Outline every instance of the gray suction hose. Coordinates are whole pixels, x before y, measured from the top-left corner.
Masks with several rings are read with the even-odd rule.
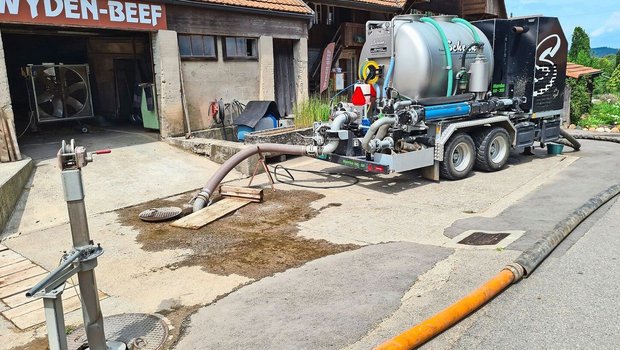
[[[337,139],[329,141],[326,145],[322,146],[308,145],[310,146],[298,145],[289,145],[268,143],[253,146],[245,149],[237,153],[227,160],[222,165],[214,174],[196,197],[193,204],[193,211],[195,212],[203,208],[208,204],[209,198],[214,191],[228,173],[244,160],[260,152],[280,154],[317,156],[334,152],[338,146],[340,141]],[[348,112],[337,114],[330,126],[330,131],[339,131],[345,123],[350,122],[351,116]]]
[[[275,144],[267,143],[244,149],[234,155],[222,164],[222,165],[212,176],[195,199],[193,205],[193,211],[195,212],[203,208],[207,205],[210,196],[228,173],[244,160],[260,152],[296,155],[308,155],[308,148],[313,146],[291,145]]]
[[[382,126],[386,125],[390,126],[394,125],[397,121],[397,117],[384,117],[379,119],[372,124],[369,128],[366,134],[363,139],[362,144],[363,149],[370,153],[370,149],[369,144],[374,137]]]

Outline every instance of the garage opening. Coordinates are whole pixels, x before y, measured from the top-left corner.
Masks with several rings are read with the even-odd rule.
[[[41,27],[2,26],[2,37],[12,104],[15,116],[16,132],[20,141],[62,130],[70,129],[79,132],[87,132],[93,127],[129,128],[142,130],[146,127],[157,130],[158,126],[153,84],[153,66],[149,33],[110,30],[84,29],[67,30]]]

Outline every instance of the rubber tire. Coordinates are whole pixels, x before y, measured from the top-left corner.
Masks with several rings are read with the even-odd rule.
[[[475,156],[476,150],[474,141],[471,136],[465,133],[457,133],[451,137],[444,147],[444,160],[440,164],[440,173],[441,177],[450,180],[459,180],[465,178],[470,173],[474,166],[475,162]],[[471,153],[470,162],[464,170],[460,171],[456,170],[451,160],[451,155],[456,147],[464,141],[470,148]]]
[[[504,128],[498,127],[493,127],[482,130],[473,136],[476,147],[476,158],[475,167],[479,170],[489,172],[499,171],[507,162],[510,152],[511,143],[509,134]],[[490,154],[490,144],[498,137],[503,137],[507,148],[506,153],[502,160],[498,163],[492,162]]]

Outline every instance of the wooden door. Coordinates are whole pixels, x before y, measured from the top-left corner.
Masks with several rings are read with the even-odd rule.
[[[275,95],[275,100],[278,106],[280,114],[283,116],[291,114],[296,100],[295,78],[294,69],[293,46],[293,40],[278,39],[274,39],[273,43],[274,53]]]

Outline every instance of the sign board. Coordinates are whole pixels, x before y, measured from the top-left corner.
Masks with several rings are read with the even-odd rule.
[[[334,51],[335,47],[335,43],[332,42],[328,44],[326,48],[324,49],[321,64],[320,73],[321,71],[320,80],[320,88],[319,92],[321,93],[325,91],[328,87],[330,74],[332,65]]]
[[[117,29],[154,31],[167,28],[165,4],[141,1],[105,0],[0,0],[0,23],[12,23],[80,27],[87,27]]]

